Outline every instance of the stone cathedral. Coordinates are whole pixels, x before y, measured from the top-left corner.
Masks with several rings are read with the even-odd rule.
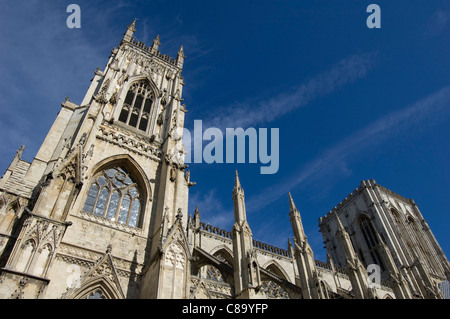
[[[318,220],[327,253],[327,261],[316,261],[303,228],[301,215],[290,194],[286,194],[286,218],[290,218],[294,241],[289,240],[287,249],[281,249],[253,239],[251,226],[247,223],[244,190],[237,172],[232,196],[234,203],[234,224],[231,230],[224,230],[202,222],[199,210],[188,214],[188,189],[194,185],[183,161],[184,151],[181,134],[186,110],[182,97],[184,82],[182,73],[185,55],[181,46],[175,59],[159,52],[159,35],[150,47],[134,39],[135,20],[128,28],[119,46],[113,49],[104,70],[98,69],[80,106],[67,99],[63,103],[54,123],[32,162],[22,160],[23,146],[19,149],[0,181],[0,299],[119,299],[154,298],[169,299],[232,298],[323,299],[444,298],[440,288],[441,283],[450,279],[450,264],[415,202],[378,185],[373,179],[365,181],[330,212]],[[373,281],[373,273],[381,274]]]

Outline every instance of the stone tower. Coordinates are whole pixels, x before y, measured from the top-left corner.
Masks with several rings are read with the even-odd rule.
[[[361,298],[443,298],[437,286],[450,277],[450,267],[447,259],[414,201],[394,193],[370,180],[365,182],[318,222],[327,251],[327,262],[315,260],[302,223],[302,218],[290,193],[288,210],[294,239],[285,250],[254,239],[247,216],[244,191],[236,171],[232,196],[234,211],[234,222],[231,232],[201,221],[198,207],[192,216],[187,216],[189,188],[194,185],[185,164],[182,137],[186,107],[182,104],[184,52],[182,46],[174,59],[160,53],[160,37],[156,36],[151,46],[135,40],[136,20],[128,26],[118,48],[113,49],[104,70],[97,69],[83,101],[78,105],[67,98],[32,163],[22,160],[24,146],[20,147],[0,181],[0,299],[15,298],[40,299],[67,298],[121,299],[150,298],[180,299],[221,298],[308,299]],[[380,268],[381,280],[378,285],[372,285],[367,269],[372,264]]]
[[[326,216],[319,219],[319,224],[326,248],[330,257],[336,265],[349,267],[361,275],[359,261],[366,268],[370,265],[377,265],[383,282],[391,286],[397,298],[424,298],[428,299],[443,298],[438,285],[444,281],[450,279],[450,265],[445,255],[426,222],[414,200],[403,197],[379,185],[373,180],[362,181],[358,188],[339,204]],[[358,281],[362,282],[362,274]],[[360,289],[362,295],[365,289]]]
[[[135,20],[128,28],[119,46],[113,49],[104,70],[98,68],[83,100],[79,105],[66,100],[32,163],[21,160],[23,148],[19,150],[0,182],[1,246],[1,279],[0,298],[135,298],[139,297],[166,298],[182,298],[186,296],[189,254],[182,225],[187,223],[189,176],[185,171],[183,147],[181,137],[186,109],[182,103],[184,54],[182,46],[175,59],[160,53],[158,35],[150,48],[132,38],[137,24]]]

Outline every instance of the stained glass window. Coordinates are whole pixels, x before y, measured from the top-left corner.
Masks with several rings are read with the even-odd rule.
[[[103,171],[95,177],[90,187],[83,210],[88,213],[91,213],[109,220],[134,227],[139,227],[139,220],[142,206],[140,194],[137,183],[133,179],[125,167],[115,167]]]

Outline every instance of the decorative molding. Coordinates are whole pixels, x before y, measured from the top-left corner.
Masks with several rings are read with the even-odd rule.
[[[137,136],[131,136],[123,134],[119,130],[116,126],[112,127],[107,127],[106,125],[102,125],[99,129],[99,133],[96,137],[101,140],[108,142],[115,145],[151,159],[157,162],[160,162],[163,156],[161,151],[155,148],[149,144],[150,140],[147,141]]]

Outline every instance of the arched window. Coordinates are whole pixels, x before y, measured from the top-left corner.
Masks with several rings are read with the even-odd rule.
[[[374,263],[380,266],[383,272],[385,269],[384,265],[378,251],[377,247],[379,243],[378,239],[376,235],[376,232],[370,220],[366,217],[362,217],[360,221],[360,227],[367,246],[370,254]]]
[[[93,291],[86,296],[86,299],[107,299],[101,290],[97,290]]]
[[[146,81],[141,81],[133,84],[130,88],[127,94],[118,120],[128,125],[136,128],[142,131],[147,132],[149,124],[150,113],[154,99],[154,94],[149,85]]]
[[[107,169],[96,175],[90,187],[83,210],[88,213],[92,213],[96,215],[116,222],[134,227],[140,227],[139,223],[142,207],[140,194],[137,183],[130,175],[128,171],[124,166]]]

